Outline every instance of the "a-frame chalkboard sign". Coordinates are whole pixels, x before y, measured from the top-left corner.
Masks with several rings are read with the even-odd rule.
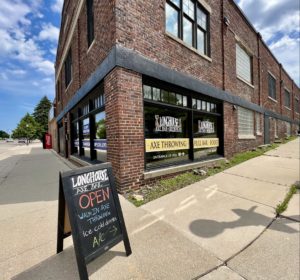
[[[110,163],[101,164],[60,173],[59,184],[59,198],[58,221],[57,244],[57,253],[63,251],[63,239],[72,235],[80,278],[82,280],[88,280],[88,274],[86,265],[118,243],[123,240],[127,256],[131,255],[131,249],[120,204]]]

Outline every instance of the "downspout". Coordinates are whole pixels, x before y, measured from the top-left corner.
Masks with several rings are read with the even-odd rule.
[[[279,64],[280,70],[280,90],[279,92],[280,96],[279,101],[280,99],[280,114],[282,115],[283,110],[282,105],[282,89],[283,85],[282,74],[282,65],[281,63]]]
[[[259,106],[262,106],[262,102],[261,89],[262,88],[261,85],[261,60],[260,47],[261,35],[258,31],[257,36],[257,44],[258,60],[258,102]]]
[[[225,78],[225,29],[226,27],[224,21],[224,0],[222,0],[221,3],[221,27],[222,45],[222,88],[225,92],[226,89]]]

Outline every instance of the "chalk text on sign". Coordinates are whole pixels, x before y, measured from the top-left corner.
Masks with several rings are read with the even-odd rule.
[[[96,191],[87,193],[88,194],[82,194],[79,199],[79,205],[81,209],[86,209],[94,206],[103,202],[107,200],[109,200],[110,196],[109,187],[107,187]]]

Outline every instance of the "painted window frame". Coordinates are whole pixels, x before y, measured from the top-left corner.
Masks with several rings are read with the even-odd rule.
[[[183,6],[183,0],[166,0],[165,9],[167,11],[167,5],[176,10],[178,14],[178,23],[177,21],[178,28],[178,32],[177,36],[167,30],[167,16],[166,12],[165,13],[165,29],[167,33],[180,39],[186,45],[195,49],[201,54],[209,57],[211,56],[210,43],[210,15],[209,11],[196,0],[189,0],[193,5],[194,14],[192,16],[185,12]],[[184,20],[187,20],[192,23],[192,46],[184,41],[184,29],[183,31]],[[204,52],[200,51],[198,48],[198,30],[204,34]],[[203,13],[206,17],[206,25],[204,28],[198,21],[198,10]]]
[[[237,118],[238,122],[238,138],[241,139],[255,139],[254,130],[254,113],[253,111],[242,107],[238,107],[238,114]],[[249,128],[247,132],[245,128],[245,127],[245,124],[250,127]]]
[[[65,73],[65,88],[66,90],[71,83],[72,81],[73,72],[72,57],[72,49],[70,48],[68,52],[64,63]]]
[[[284,106],[289,109],[291,109],[291,94],[289,90],[285,88],[284,91]]]
[[[274,100],[276,100],[276,78],[270,73],[268,73],[268,96]]]
[[[236,44],[236,74],[238,78],[250,85],[253,86],[253,57],[240,42],[237,41]],[[245,61],[248,65],[248,61],[246,61],[249,60],[249,65],[246,66],[250,68],[248,69],[246,69],[248,73],[249,71],[249,77],[245,75],[245,73],[240,69],[244,67],[243,66],[241,67],[244,63]],[[242,60],[244,58],[243,57],[248,59],[246,60]]]
[[[90,47],[94,40],[94,5],[93,0],[86,0],[87,24],[87,37],[88,47]]]

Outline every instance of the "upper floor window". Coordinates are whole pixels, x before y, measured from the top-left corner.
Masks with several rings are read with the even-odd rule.
[[[270,97],[275,100],[276,100],[276,80],[270,73],[268,76],[268,87],[269,97]]]
[[[166,31],[171,34],[183,40],[186,44],[197,49],[201,54],[209,55],[209,16],[208,14],[197,1],[191,0],[167,0],[166,5]]]
[[[289,91],[285,89],[284,92],[284,106],[288,108],[291,108],[290,99],[290,93]]]
[[[70,83],[72,79],[72,57],[71,48],[68,53],[64,64],[65,70],[65,87],[67,88]]]
[[[60,102],[60,81],[57,81],[56,90],[57,98],[57,102]]]
[[[251,58],[247,52],[237,43],[236,46],[236,66],[237,76],[247,82],[251,84],[252,84],[252,67]]]
[[[94,15],[93,4],[93,0],[88,0],[86,1],[87,11],[87,32],[88,46],[90,46],[94,39]]]
[[[299,108],[300,110],[299,105],[299,100],[297,99],[295,99],[295,106],[294,104],[295,108],[296,109],[294,109],[296,113],[299,113],[300,112]]]

